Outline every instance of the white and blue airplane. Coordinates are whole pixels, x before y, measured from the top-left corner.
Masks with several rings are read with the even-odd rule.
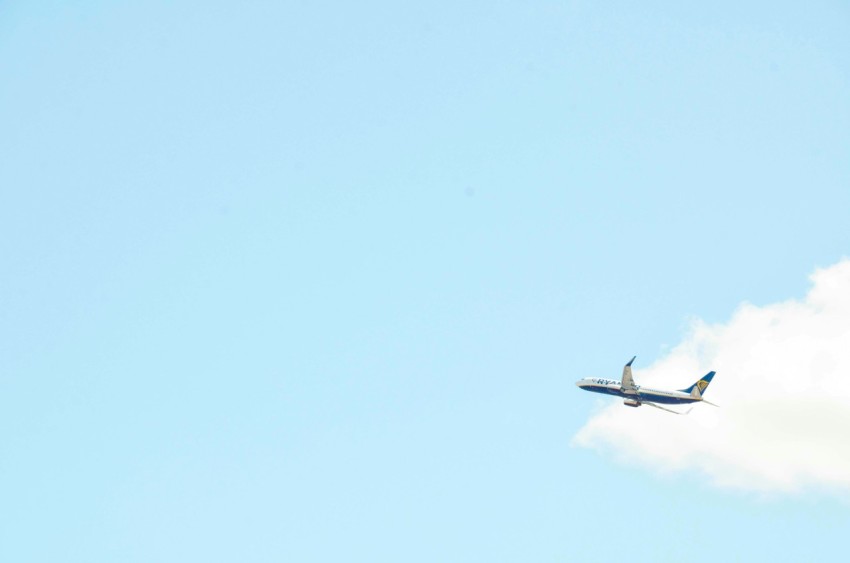
[[[643,404],[677,414],[687,414],[690,410],[683,413],[658,405],[660,404],[687,404],[702,402],[714,406],[718,406],[705,400],[702,396],[716,372],[712,370],[688,388],[676,391],[672,391],[652,389],[636,385],[633,378],[631,367],[636,355],[625,365],[623,370],[622,381],[596,378],[587,378],[577,381],[576,385],[584,390],[623,397],[624,405],[637,408]]]

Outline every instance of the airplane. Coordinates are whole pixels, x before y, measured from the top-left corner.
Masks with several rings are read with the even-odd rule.
[[[577,386],[584,390],[623,397],[624,405],[635,408],[646,405],[676,414],[688,414],[690,410],[683,413],[659,405],[658,403],[667,404],[687,404],[702,402],[714,406],[719,406],[705,400],[702,396],[716,372],[712,370],[688,388],[676,391],[670,391],[645,388],[634,383],[631,366],[636,358],[635,355],[624,367],[621,381],[597,378],[585,378],[576,382]]]

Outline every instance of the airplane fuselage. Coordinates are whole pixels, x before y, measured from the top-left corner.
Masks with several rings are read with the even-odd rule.
[[[653,389],[637,385],[634,390],[623,390],[621,381],[601,378],[585,378],[576,382],[576,386],[588,391],[621,397],[628,400],[666,404],[688,404],[701,401],[702,400],[682,391],[670,391]]]

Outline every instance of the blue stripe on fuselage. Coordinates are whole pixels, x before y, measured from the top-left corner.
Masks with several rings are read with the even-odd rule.
[[[673,397],[646,392],[638,392],[638,393],[640,400],[656,403],[669,404],[688,404],[697,401],[693,398]]]
[[[589,391],[617,396],[624,398],[633,399],[637,398],[637,400],[664,404],[688,404],[698,400],[687,397],[673,397],[640,390],[638,391],[637,395],[624,393],[617,388],[613,388],[602,386],[589,385],[583,388]]]

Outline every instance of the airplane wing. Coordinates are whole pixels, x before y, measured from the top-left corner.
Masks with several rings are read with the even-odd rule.
[[[636,386],[633,379],[632,373],[631,366],[633,362],[636,358],[636,355],[624,366],[621,384],[623,391],[635,390]]]
[[[641,404],[646,405],[679,415],[685,415],[689,414],[692,409],[692,407],[687,410],[688,411],[683,412],[679,412],[659,405],[651,402],[642,401]]]

